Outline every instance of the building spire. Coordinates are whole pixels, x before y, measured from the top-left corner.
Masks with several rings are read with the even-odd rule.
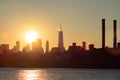
[[[62,31],[62,22],[60,20],[60,31]]]

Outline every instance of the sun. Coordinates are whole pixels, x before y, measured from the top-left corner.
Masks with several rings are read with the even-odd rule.
[[[28,32],[27,32],[25,37],[28,43],[32,43],[34,41],[38,38],[38,34],[34,31],[30,31]]]

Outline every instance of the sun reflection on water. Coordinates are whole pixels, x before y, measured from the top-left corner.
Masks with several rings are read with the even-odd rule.
[[[18,76],[17,75],[18,79],[19,80],[48,80],[48,76],[46,71],[44,70],[20,70]]]

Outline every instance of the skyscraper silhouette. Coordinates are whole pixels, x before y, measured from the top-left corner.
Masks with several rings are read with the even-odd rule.
[[[39,53],[44,53],[44,51],[42,47],[42,40],[40,39],[35,40],[37,41],[32,42],[32,52]]]
[[[49,41],[46,41],[46,51],[44,52],[48,53],[49,51]]]
[[[60,24],[60,29],[58,33],[58,47],[60,52],[64,52],[64,48],[63,39],[63,33],[62,28],[62,24]]]
[[[86,42],[84,40],[82,43],[82,49],[85,50],[86,50]]]
[[[16,52],[19,52],[20,50],[20,41],[16,41]]]

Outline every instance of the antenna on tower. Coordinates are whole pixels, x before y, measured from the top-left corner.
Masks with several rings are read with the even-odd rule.
[[[60,20],[60,31],[62,31],[62,22]]]

